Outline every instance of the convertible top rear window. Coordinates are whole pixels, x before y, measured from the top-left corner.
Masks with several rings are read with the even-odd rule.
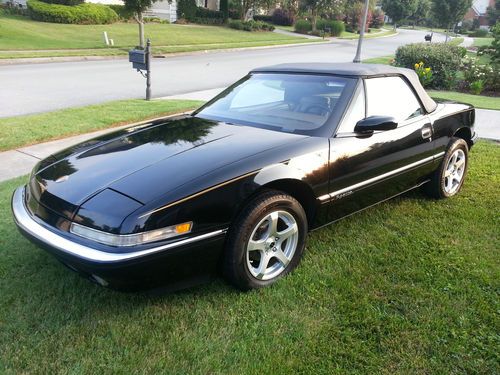
[[[303,134],[314,134],[316,130],[324,126],[333,115],[341,115],[345,106],[345,97],[350,95],[356,79],[327,75],[258,73],[248,76],[226,90],[212,101],[198,111],[195,116],[212,120],[267,128],[273,130]]]

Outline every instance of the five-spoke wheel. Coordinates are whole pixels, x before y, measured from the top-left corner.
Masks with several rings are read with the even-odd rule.
[[[292,270],[298,263],[303,252],[307,230],[307,219],[304,210],[298,201],[289,195],[276,191],[265,191],[254,198],[240,214],[230,231],[224,261],[224,269],[226,277],[239,288],[245,290],[261,287],[271,284]]]

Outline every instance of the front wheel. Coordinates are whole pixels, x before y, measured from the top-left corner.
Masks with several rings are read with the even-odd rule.
[[[307,232],[307,220],[304,210],[298,201],[289,195],[276,191],[267,191],[250,202],[240,214],[230,229],[224,262],[224,272],[227,279],[234,285],[243,290],[248,290],[262,287],[272,284],[295,268],[299,262],[304,249]]]
[[[468,145],[463,139],[457,138],[453,138],[438,169],[434,173],[430,182],[424,185],[424,191],[431,196],[438,199],[447,198],[456,195],[460,190],[463,184],[467,170],[468,164]]]

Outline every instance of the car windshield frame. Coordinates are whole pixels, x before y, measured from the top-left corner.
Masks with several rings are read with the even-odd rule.
[[[337,125],[342,118],[347,108],[360,77],[332,74],[313,73],[301,72],[255,72],[247,75],[230,86],[204,105],[192,113],[192,116],[209,120],[223,122],[232,125],[238,125],[249,126],[292,134],[315,136],[331,137]],[[203,110],[211,106],[215,103],[233,93],[238,87],[256,76],[262,76],[269,75],[302,76],[329,77],[344,80],[345,84],[333,110],[329,113],[324,122],[320,125],[311,129],[296,129],[292,131],[285,130],[281,127],[274,125],[222,116],[203,113]]]

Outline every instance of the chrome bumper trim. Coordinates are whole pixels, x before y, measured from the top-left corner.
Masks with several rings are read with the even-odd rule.
[[[47,229],[35,221],[27,210],[24,201],[25,187],[20,187],[13,193],[12,204],[12,209],[16,224],[23,230],[47,245],[62,252],[85,260],[102,263],[114,263],[124,261],[141,257],[188,244],[217,236],[225,233],[228,228],[219,230],[156,247],[138,251],[125,253],[112,253],[103,251],[73,242]]]
[[[336,191],[323,195],[318,198],[321,202],[326,202],[331,200],[345,193],[354,191],[355,190],[392,176],[405,171],[426,163],[430,162],[437,159],[445,154],[444,151],[428,157],[415,162],[404,166],[383,174],[379,175],[367,180],[358,183]]]

